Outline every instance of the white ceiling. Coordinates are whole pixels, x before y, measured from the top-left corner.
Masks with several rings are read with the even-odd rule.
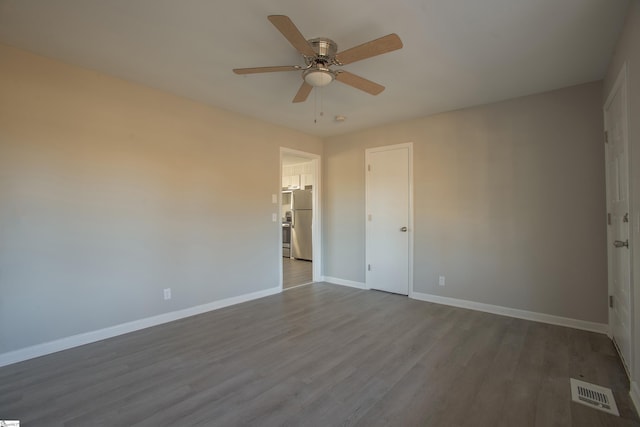
[[[157,88],[219,107],[319,136],[334,135],[399,120],[418,117],[601,79],[609,62],[630,0],[326,0],[319,2],[292,0],[0,0],[0,42]],[[405,48],[343,67],[348,70],[387,87],[376,97],[337,82],[313,93],[303,105],[290,103],[301,83],[299,71],[240,76],[231,72],[232,68],[262,66],[303,64],[302,58],[267,19],[270,14],[287,14],[307,38],[323,36],[336,40],[340,51],[395,31],[404,43]],[[332,120],[337,114],[348,118],[342,123]]]

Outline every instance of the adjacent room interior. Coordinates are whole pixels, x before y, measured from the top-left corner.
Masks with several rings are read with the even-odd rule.
[[[0,0],[0,420],[18,420],[24,425],[324,425],[537,426],[638,425],[640,418],[640,225],[640,0],[536,2],[529,0],[335,1],[313,4],[282,0],[270,2],[32,1]]]
[[[313,249],[314,191],[317,173],[316,174],[317,165],[313,155],[306,157],[304,153],[288,151],[284,151],[281,158],[282,170],[281,214],[282,226],[282,260],[283,266],[282,283],[283,289],[309,284],[313,282],[313,265],[314,253]]]

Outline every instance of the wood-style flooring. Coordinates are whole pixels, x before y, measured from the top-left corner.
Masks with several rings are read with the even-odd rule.
[[[313,262],[288,258],[283,258],[283,289],[287,289],[293,287],[312,282],[312,263]]]
[[[350,425],[369,426],[639,426],[628,396],[628,381],[610,340],[604,335],[412,300],[402,296],[319,283],[292,289],[286,292],[1,368],[0,373],[0,419],[20,419],[23,426],[328,426]],[[570,376],[612,388],[622,415],[618,418],[570,401],[569,380]]]

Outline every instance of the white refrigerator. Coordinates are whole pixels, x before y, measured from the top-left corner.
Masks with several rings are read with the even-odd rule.
[[[294,190],[292,193],[292,209],[291,240],[292,254],[294,258],[305,260],[312,261],[312,219],[313,215],[312,190]]]

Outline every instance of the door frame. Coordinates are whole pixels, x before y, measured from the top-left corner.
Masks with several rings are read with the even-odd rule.
[[[313,255],[312,266],[312,282],[318,282],[322,281],[322,255],[323,251],[322,234],[322,208],[321,204],[322,200],[321,194],[322,190],[321,185],[322,181],[321,176],[321,156],[317,154],[302,151],[285,147],[280,147],[279,169],[278,210],[278,218],[280,215],[282,200],[282,182],[283,156],[287,154],[308,159],[312,162],[313,179],[312,184],[314,190],[312,200],[313,205],[312,228],[312,251]],[[282,230],[282,225],[278,221],[279,230],[278,247],[279,283],[280,291],[283,291]]]
[[[414,298],[414,285],[413,281],[414,269],[414,202],[413,198],[414,187],[413,164],[413,142],[408,142],[365,149],[365,161],[364,165],[365,177],[365,215],[364,219],[365,223],[365,261],[363,266],[365,271],[365,289],[370,290],[371,288],[367,280],[366,268],[367,268],[367,244],[366,236],[368,235],[370,226],[367,215],[369,204],[369,176],[367,173],[367,165],[370,164],[370,157],[372,153],[392,150],[402,148],[408,148],[408,172],[409,176],[408,201],[408,246],[408,298]]]
[[[635,371],[640,367],[634,366],[635,356],[635,343],[636,327],[634,323],[635,315],[635,290],[633,272],[633,253],[634,249],[633,234],[634,225],[632,212],[634,186],[631,178],[631,156],[629,140],[629,112],[628,79],[627,63],[625,62],[622,66],[613,86],[608,94],[603,107],[604,130],[608,132],[607,110],[613,100],[615,94],[620,90],[624,97],[623,107],[624,111],[624,144],[626,144],[627,158],[626,170],[627,174],[629,213],[631,217],[629,236],[629,256],[630,260],[628,268],[629,286],[629,313],[630,317],[629,342],[629,356],[627,373],[632,380]],[[607,253],[608,275],[608,295],[612,295],[613,288],[612,277],[612,261],[613,241],[612,233],[607,224]],[[609,330],[608,335],[613,341],[612,320],[612,309],[608,306],[608,316]],[[606,204],[607,212],[611,212],[611,204],[609,186],[607,181],[606,186]],[[608,150],[605,143],[605,172],[608,177]]]

